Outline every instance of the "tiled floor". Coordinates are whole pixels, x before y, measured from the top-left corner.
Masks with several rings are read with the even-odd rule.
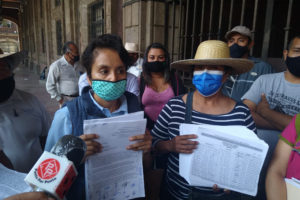
[[[45,86],[45,80],[39,80],[40,76],[34,73],[35,72],[30,72],[29,70],[21,66],[14,70],[15,75],[16,87],[16,88],[30,93],[36,96],[42,103],[44,105],[51,116],[52,118],[54,115],[55,111],[59,108],[58,104],[55,100],[51,99],[49,94],[47,92]]]

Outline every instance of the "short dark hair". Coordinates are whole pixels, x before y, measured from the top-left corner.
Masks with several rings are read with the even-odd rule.
[[[104,34],[99,36],[88,45],[84,51],[81,57],[81,62],[82,64],[86,69],[88,77],[91,78],[91,69],[96,57],[97,57],[98,53],[97,53],[96,49],[101,49],[106,48],[114,50],[117,52],[126,68],[127,69],[131,62],[131,60],[126,49],[125,49],[123,45],[122,40],[119,36],[111,34]]]
[[[70,41],[66,42],[63,46],[63,50],[62,48],[63,51],[63,54],[67,54],[66,53],[71,51],[69,45],[73,45],[77,47],[77,46],[74,42]]]
[[[290,41],[287,47],[287,51],[288,49],[289,51],[292,46],[295,39],[300,39],[300,35],[296,35],[298,36],[293,37]]]
[[[169,82],[170,80],[170,57],[168,52],[166,48],[160,43],[151,43],[153,44],[149,45],[145,51],[144,55],[143,66],[143,77],[145,81],[146,85],[150,85],[152,81],[151,77],[151,73],[146,70],[145,69],[145,63],[148,62],[148,56],[150,49],[154,48],[163,50],[165,58],[165,61],[167,66],[164,72],[164,78],[166,82]]]

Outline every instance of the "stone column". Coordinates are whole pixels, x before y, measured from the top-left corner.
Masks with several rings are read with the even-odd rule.
[[[164,44],[164,38],[165,30],[164,32],[165,20],[165,3],[157,1],[141,1],[127,0],[123,0],[123,17],[124,21],[123,28],[123,36],[124,42],[133,42],[138,43],[140,47],[140,51],[144,51],[148,45],[154,42],[159,42]]]

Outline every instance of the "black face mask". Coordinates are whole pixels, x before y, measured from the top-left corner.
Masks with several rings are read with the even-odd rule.
[[[239,45],[235,43],[236,44],[233,44],[230,48],[230,56],[233,58],[240,58],[248,52],[248,47],[246,46],[239,46]]]
[[[78,61],[79,61],[80,57],[79,54],[78,56],[74,56],[74,57],[73,59],[74,63]]]
[[[9,99],[9,98],[12,94],[15,88],[15,81],[13,77],[14,76],[10,76],[10,77],[0,80],[0,94],[1,92],[0,99],[0,103],[4,102]]]
[[[290,73],[294,75],[295,76],[300,78],[300,56],[296,57],[290,57],[288,55],[285,61],[285,62]]]
[[[149,72],[161,72],[165,71],[166,67],[167,69],[167,64],[164,60],[164,62],[156,61],[154,62],[147,62],[143,65],[145,65],[145,70]]]

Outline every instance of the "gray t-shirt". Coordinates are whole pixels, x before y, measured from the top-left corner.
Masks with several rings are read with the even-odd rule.
[[[284,76],[284,72],[279,72],[281,73],[268,74],[260,76],[253,84],[246,94],[242,98],[242,100],[247,99],[257,104],[261,101],[261,94],[265,94],[268,102],[270,106],[270,108],[278,112],[292,116],[300,112],[300,84],[296,84],[286,81]]]

